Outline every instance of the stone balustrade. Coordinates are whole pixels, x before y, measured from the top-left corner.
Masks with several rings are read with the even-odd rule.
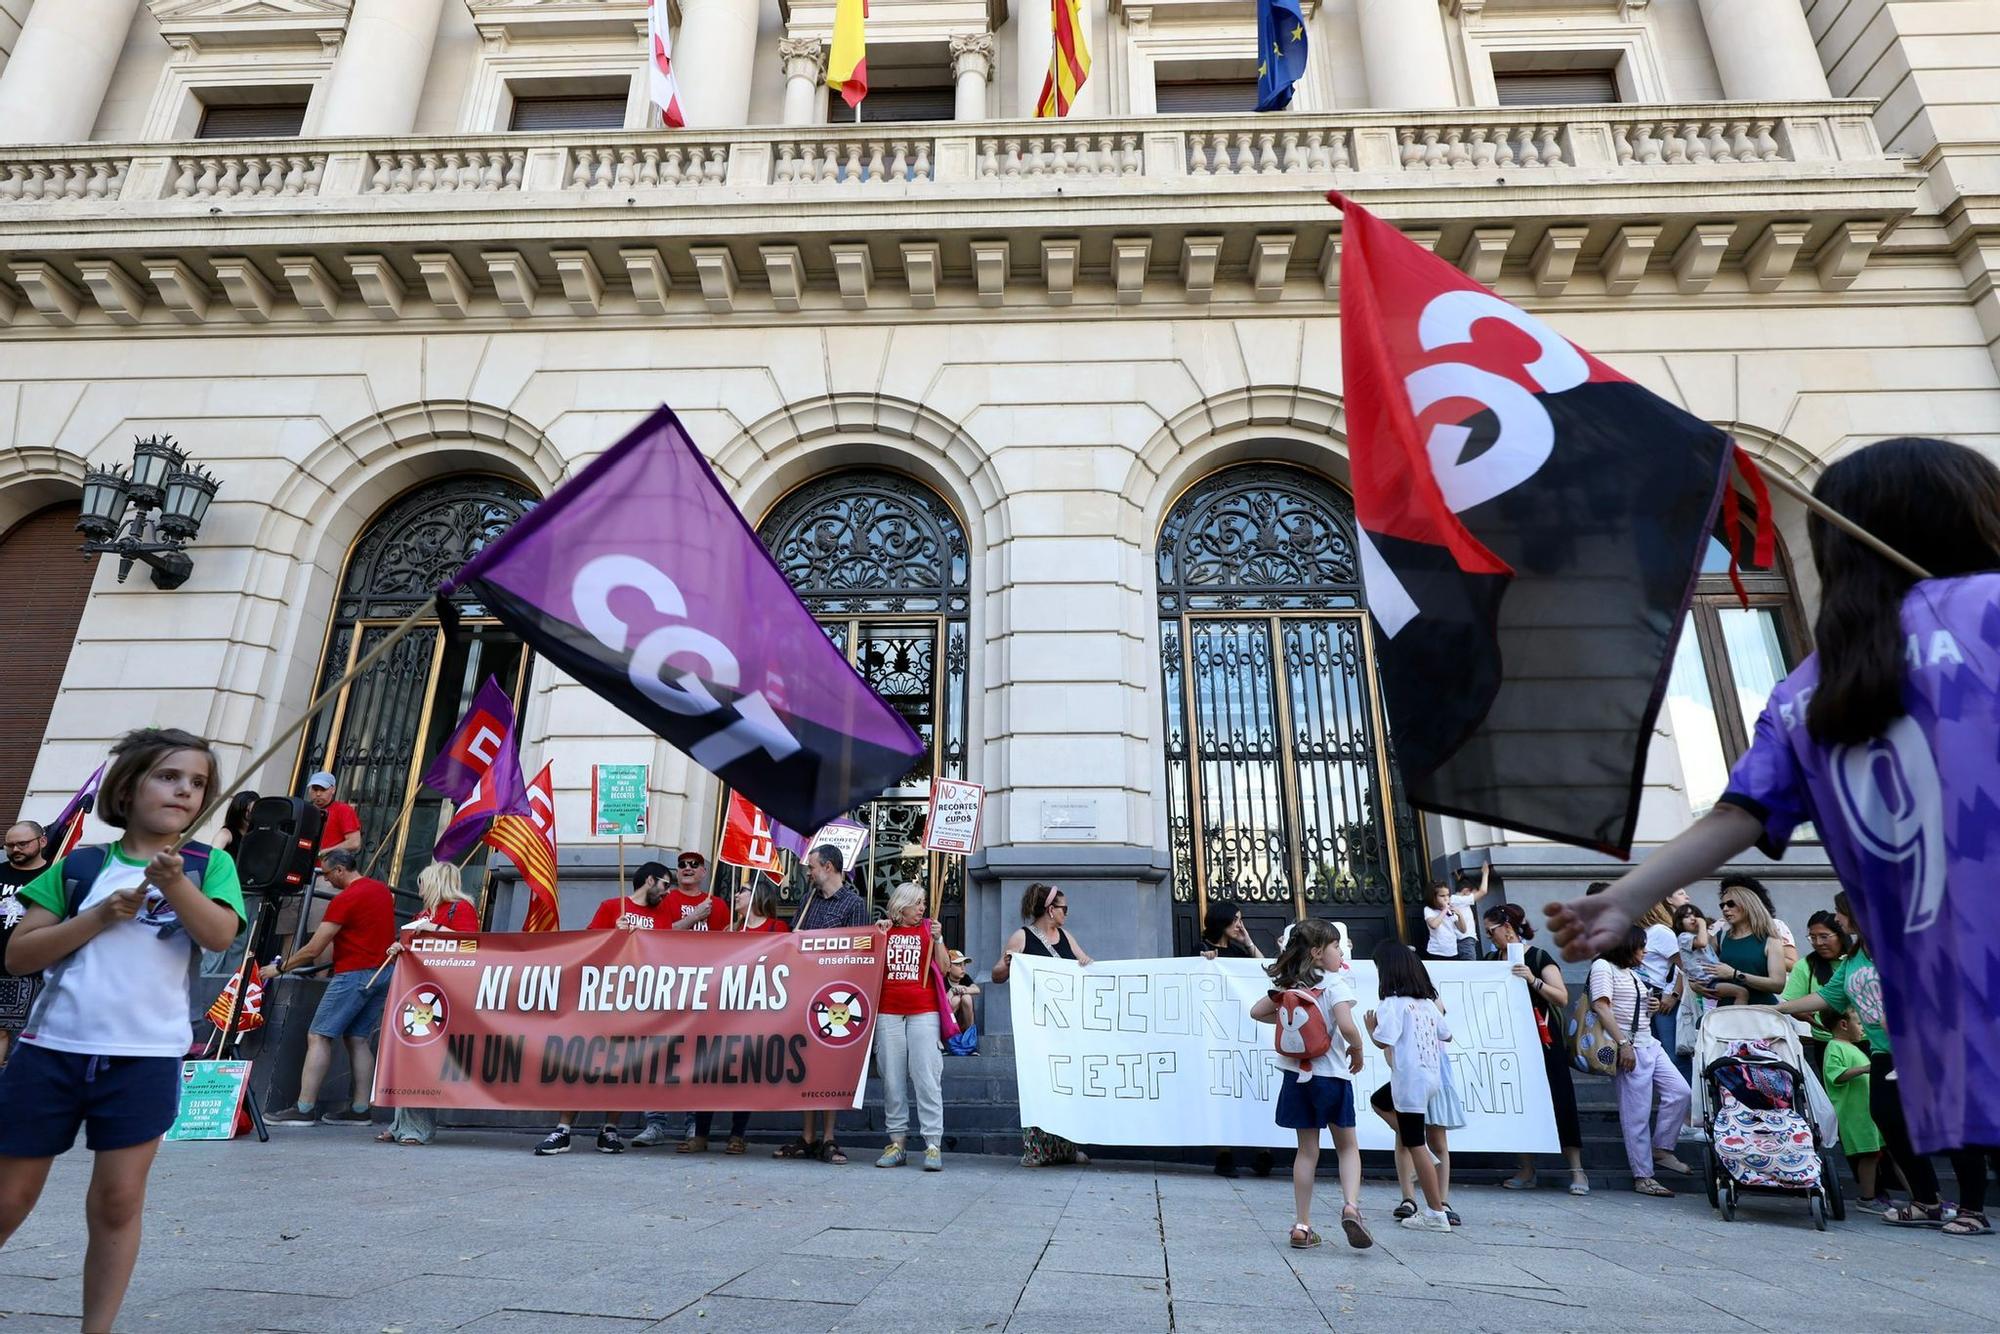
[[[212,146],[104,145],[0,151],[0,206],[64,208],[191,201],[460,195],[567,196],[693,188],[798,192],[824,188],[923,189],[1060,177],[1124,188],[1140,180],[1252,181],[1271,177],[1312,177],[1316,185],[1381,188],[1447,173],[1527,173],[1530,180],[1566,170],[1638,181],[1708,175],[1901,170],[1880,148],[1865,101],[1778,104],[1717,104],[1417,112],[1147,117],[1099,120],[1060,129],[1045,121],[893,126],[755,129],[687,134],[652,131],[442,137],[381,142],[277,140]]]

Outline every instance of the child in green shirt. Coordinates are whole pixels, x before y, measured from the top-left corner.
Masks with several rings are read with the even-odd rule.
[[[1865,1040],[1860,1016],[1852,1010],[1830,1012],[1827,1027],[1830,1035],[1823,1058],[1823,1081],[1837,1113],[1840,1142],[1859,1185],[1861,1199],[1856,1207],[1878,1214],[1890,1203],[1880,1192],[1877,1178],[1884,1138],[1869,1114],[1870,1060],[1860,1044]]]

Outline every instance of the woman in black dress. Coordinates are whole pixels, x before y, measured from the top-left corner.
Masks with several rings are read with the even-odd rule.
[[[1024,893],[1020,912],[1027,924],[1010,935],[1001,959],[991,971],[995,984],[1007,982],[1011,969],[1011,959],[1018,953],[1065,959],[1087,966],[1092,961],[1066,929],[1068,903],[1066,894],[1056,886],[1034,882]],[[1071,1142],[1036,1127],[1024,1127],[1023,1166],[1032,1167],[1071,1163],[1088,1164],[1088,1157]]]

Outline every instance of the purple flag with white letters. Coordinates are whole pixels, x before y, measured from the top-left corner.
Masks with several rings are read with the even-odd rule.
[[[681,750],[780,822],[794,829],[813,829],[898,782],[922,754],[922,743],[907,723],[860,678],[794,593],[670,409],[663,407],[485,548],[439,589],[441,607],[455,590],[471,589],[486,608],[567,673]]]
[[[462,804],[502,751],[514,747],[514,710],[512,701],[495,678],[489,675],[437,757],[421,778],[424,785]]]

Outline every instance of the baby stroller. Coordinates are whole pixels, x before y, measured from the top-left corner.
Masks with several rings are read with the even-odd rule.
[[[1797,1023],[1768,1006],[1738,1006],[1718,1008],[1703,1016],[1695,1052],[1708,1138],[1705,1172],[1708,1200],[1732,1220],[1740,1192],[1805,1195],[1815,1228],[1824,1232],[1829,1214],[1836,1222],[1845,1219],[1845,1204],[1830,1147],[1822,1141]]]

